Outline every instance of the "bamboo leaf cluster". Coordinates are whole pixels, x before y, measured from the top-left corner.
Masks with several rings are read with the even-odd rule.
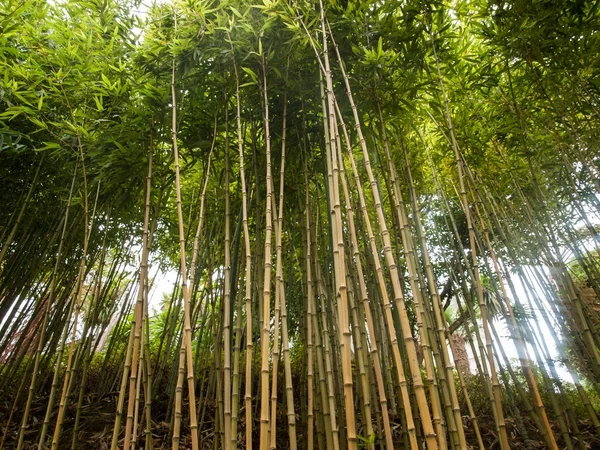
[[[140,448],[381,449],[594,448],[600,445],[600,264],[597,245],[600,220],[599,12],[596,2],[414,0],[381,2],[282,0],[171,1],[150,5],[128,0],[0,1],[0,440],[0,448]]]

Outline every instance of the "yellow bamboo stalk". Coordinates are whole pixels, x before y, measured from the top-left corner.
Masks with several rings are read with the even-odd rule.
[[[191,313],[190,291],[188,290],[185,239],[183,223],[181,200],[181,194],[180,171],[177,138],[177,119],[175,79],[175,60],[173,58],[171,80],[172,124],[172,137],[175,173],[176,202],[178,218],[179,244],[180,250],[180,264],[184,309],[184,329],[181,345],[185,353],[185,357],[187,364],[187,373],[189,406],[191,441],[193,450],[198,450],[198,441],[197,422],[193,360],[192,344]],[[177,16],[175,12],[174,16],[175,30],[177,29]]]
[[[337,153],[337,144],[335,134],[336,124],[333,91],[333,84],[329,62],[327,37],[323,2],[320,0],[321,25],[323,44],[323,60],[325,64],[325,77],[329,131],[329,135],[325,138],[329,140],[328,157],[328,165],[331,164],[332,182],[331,213],[335,282],[336,286],[337,312],[339,324],[338,332],[340,345],[344,398],[346,418],[347,445],[349,450],[356,450],[357,442],[354,406],[353,381],[351,362],[351,334],[349,324],[349,318],[346,279],[345,250],[339,189],[339,171]]]
[[[226,111],[225,152],[225,222],[224,251],[224,290],[223,297],[224,323],[223,327],[224,349],[224,362],[223,366],[224,372],[224,439],[222,445],[224,449],[230,449],[232,445],[231,428],[231,254],[230,243],[231,239],[230,232],[230,200],[229,187],[230,181],[229,152],[228,109],[226,105]]]
[[[307,243],[304,254],[305,258],[305,265],[307,288],[307,345],[307,428],[307,450],[314,450],[314,401],[313,397],[314,391],[314,373],[313,350],[313,327],[314,313],[313,309],[314,297],[314,290],[312,278],[311,263],[310,228],[310,211],[309,188],[306,150],[304,153],[304,170],[305,192],[305,231]]]
[[[241,119],[241,114],[240,110],[241,106],[239,84],[239,76],[234,56],[233,62],[236,79],[236,110],[237,136],[240,171],[240,180],[242,196],[242,215],[245,253],[245,291],[244,295],[245,301],[246,325],[246,353],[245,376],[245,420],[246,426],[245,441],[247,450],[252,448],[252,396],[251,392],[252,386],[252,353],[253,349],[252,334],[252,313],[251,308],[252,280],[251,276],[252,260],[250,242],[250,237],[248,224],[247,201],[247,191],[244,166],[244,158],[243,141]],[[234,435],[232,439],[237,438]]]
[[[262,305],[263,311],[261,337],[261,403],[260,426],[260,450],[267,450],[269,445],[268,435],[269,431],[269,358],[270,326],[270,310],[272,258],[271,244],[272,236],[272,183],[269,120],[269,112],[266,67],[263,53],[262,57],[263,81],[264,120],[266,155],[266,181],[265,220],[266,236],[264,246],[263,300]]]

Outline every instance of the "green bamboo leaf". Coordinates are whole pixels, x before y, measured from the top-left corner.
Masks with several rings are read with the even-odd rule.
[[[33,117],[29,117],[29,120],[40,128],[43,129],[48,129],[48,127],[46,123],[32,116]]]
[[[243,19],[243,17],[242,15],[235,7],[231,6],[229,8],[238,18]]]
[[[251,69],[246,67],[242,67],[242,70],[248,74],[252,79],[254,84],[258,84],[258,78],[255,72]]]
[[[44,145],[41,147],[36,148],[37,151],[40,151],[50,149],[60,149],[61,147],[61,145],[55,142],[43,142]]]
[[[103,97],[100,95],[95,95],[93,98],[96,104],[96,106],[98,111],[102,111],[104,110],[103,105]]]
[[[101,73],[101,77],[104,85],[109,89],[113,88],[112,87],[112,85],[108,77],[103,73]]]

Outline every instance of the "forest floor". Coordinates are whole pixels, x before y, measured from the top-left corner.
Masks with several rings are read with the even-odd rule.
[[[69,405],[67,409],[59,449],[110,450],[118,392],[114,392],[101,397],[93,395],[86,396],[81,412],[76,446],[72,447],[73,429],[75,421],[76,401]],[[524,439],[515,420],[507,416],[506,421],[511,448],[531,450],[546,448],[543,438],[530,420],[521,419],[528,436]],[[171,425],[159,418],[166,417],[168,406],[166,400],[153,404],[152,414],[160,420],[152,420],[152,449],[171,449]],[[215,447],[215,428],[216,406],[213,400],[209,398],[198,411],[202,418],[199,422],[200,449],[212,449],[221,447]],[[42,425],[45,412],[45,402],[39,401],[32,405],[30,423],[25,432],[25,450],[38,449],[37,441]],[[0,432],[6,435],[5,448],[16,448],[19,425],[18,421],[19,413],[15,414],[10,424],[6,427],[11,407],[6,401],[0,405]],[[574,442],[576,448],[593,450],[600,448],[600,441],[591,422],[587,420],[579,420],[578,426],[584,442],[581,447]],[[478,420],[485,446],[489,449],[500,448],[492,417],[481,415]],[[287,449],[289,445],[285,408],[281,407],[278,417],[278,448]],[[398,416],[391,415],[394,441],[398,448],[403,448],[404,433]],[[469,448],[477,448],[473,425],[469,417],[463,416],[463,423]],[[184,415],[180,448],[185,449],[192,448],[189,436],[189,422]],[[245,430],[243,404],[240,415],[238,448],[245,448],[244,428]],[[305,445],[306,430],[302,426],[302,422],[298,420],[298,439],[300,449]],[[565,448],[557,421],[551,421],[560,448]],[[257,419],[253,429],[253,442],[259,442],[259,414],[253,414]],[[145,434],[141,432],[135,447],[136,450],[145,448]],[[49,435],[51,434],[56,420],[56,413],[50,419]],[[119,442],[119,448],[123,447],[123,436]],[[185,403],[182,410],[187,410]],[[361,441],[361,445],[367,445]]]

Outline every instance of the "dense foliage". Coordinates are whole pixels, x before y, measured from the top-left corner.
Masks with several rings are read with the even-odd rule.
[[[429,448],[593,448],[600,445],[600,261],[598,255],[600,204],[600,14],[597,1],[498,0],[308,1],[179,0],[146,5],[131,0],[0,0],[0,448],[205,448]],[[168,276],[177,278],[173,291],[159,300],[152,292],[164,290]]]

